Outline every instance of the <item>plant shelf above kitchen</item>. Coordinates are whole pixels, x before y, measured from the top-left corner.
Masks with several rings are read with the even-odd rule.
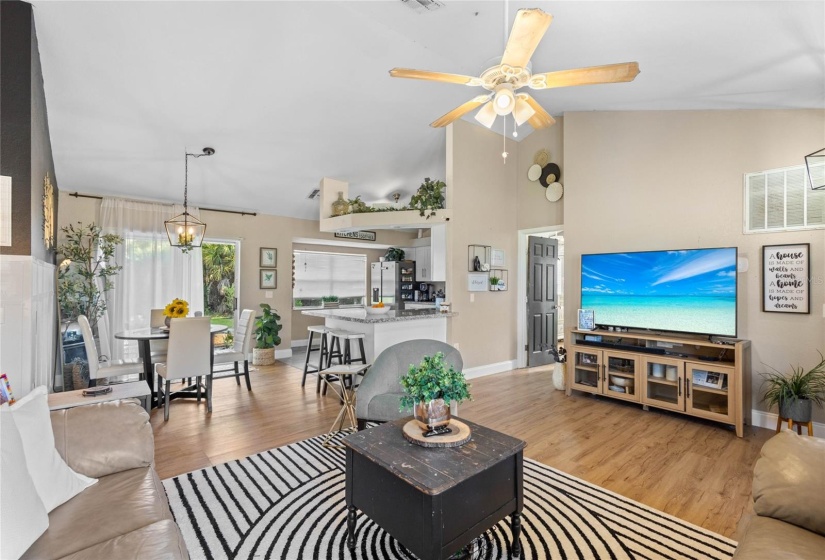
[[[352,213],[334,217],[328,217],[320,219],[320,232],[338,232],[371,229],[428,228],[448,222],[452,216],[452,209],[440,209],[435,211],[435,216],[428,218],[420,215],[419,210],[402,210],[390,212],[379,212],[352,214]]]
[[[449,206],[449,199],[444,192],[446,186],[443,182],[426,180],[412,200],[415,209],[396,209],[371,207],[360,200],[360,196],[350,201],[348,183],[326,177],[321,180],[318,191],[320,195],[319,206],[319,229],[323,232],[343,232],[370,229],[384,229],[429,228],[449,222],[452,216],[452,210]]]

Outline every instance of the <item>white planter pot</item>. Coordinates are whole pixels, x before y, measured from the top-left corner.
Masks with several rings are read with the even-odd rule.
[[[253,348],[253,359],[252,361],[253,365],[264,366],[273,365],[275,362],[275,356],[274,358],[275,351],[274,347],[265,349]]]
[[[565,363],[556,362],[554,365],[552,377],[553,385],[555,389],[562,391],[565,389]]]

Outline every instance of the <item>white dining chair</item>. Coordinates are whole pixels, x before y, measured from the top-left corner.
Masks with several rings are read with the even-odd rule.
[[[90,379],[89,387],[95,387],[97,379],[117,377],[126,375],[141,374],[145,372],[141,363],[132,363],[114,362],[110,360],[102,362],[96,346],[92,329],[87,317],[84,315],[79,315],[77,319],[82,334],[87,357]]]
[[[208,414],[212,412],[212,392],[210,324],[211,319],[207,316],[197,318],[177,318],[171,320],[169,342],[166,362],[155,364],[155,372],[158,376],[157,391],[157,403],[164,402],[164,422],[169,420],[170,381],[188,378],[195,378],[199,401],[201,388],[205,388]],[[202,383],[202,377],[205,377],[205,384]]]
[[[167,358],[168,344],[168,340],[154,340],[150,342],[151,353],[150,356],[152,363],[156,363],[165,362]],[[150,328],[159,328],[165,326],[164,308],[150,310]]]
[[[243,373],[246,381],[247,389],[251,391],[251,384],[249,374],[249,355],[252,350],[252,343],[254,339],[253,332],[255,319],[253,310],[249,309],[244,309],[241,314],[234,335],[234,341],[232,350],[215,351],[214,356],[214,365],[233,363],[236,382],[240,386],[239,369],[239,362],[243,362],[244,369]]]

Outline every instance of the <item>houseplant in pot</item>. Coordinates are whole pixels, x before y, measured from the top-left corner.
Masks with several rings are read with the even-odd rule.
[[[275,361],[275,347],[281,343],[281,339],[278,333],[284,327],[278,322],[281,318],[277,311],[271,308],[269,304],[264,303],[260,304],[264,314],[256,319],[255,328],[256,345],[253,349],[253,365],[272,365]]]
[[[780,418],[790,419],[797,423],[807,423],[811,421],[813,404],[822,405],[825,398],[825,357],[820,353],[820,362],[807,371],[801,366],[791,366],[791,373],[787,375],[769,366],[772,371],[760,373],[763,378],[763,387],[767,387],[762,399],[770,408],[777,405]]]
[[[339,300],[338,296],[331,295],[329,296],[322,296],[322,306],[325,308],[339,308]]]
[[[450,411],[450,404],[454,401],[458,403],[471,398],[469,387],[462,372],[456,371],[454,367],[445,363],[443,353],[439,352],[432,356],[425,356],[419,365],[411,365],[407,374],[399,380],[405,394],[401,400],[402,409],[412,408],[415,418],[422,430],[428,431],[449,424],[451,416]]]
[[[447,186],[444,182],[439,180],[433,181],[429,178],[425,178],[423,182],[417,191],[411,198],[410,207],[414,210],[418,210],[421,216],[426,216],[427,219],[436,215],[436,210],[443,209],[445,204],[444,190]]]

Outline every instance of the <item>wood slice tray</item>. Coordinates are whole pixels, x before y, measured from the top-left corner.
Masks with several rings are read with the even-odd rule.
[[[424,437],[421,428],[414,419],[406,423],[402,430],[404,437],[410,442],[423,447],[438,448],[458,447],[468,442],[472,438],[470,427],[464,423],[456,419],[451,419],[449,425],[452,430],[452,433],[436,436]]]

